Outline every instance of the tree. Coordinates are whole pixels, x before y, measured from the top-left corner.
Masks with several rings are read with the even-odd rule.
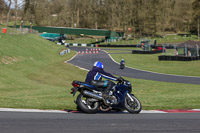
[[[6,4],[4,0],[0,0],[0,11],[1,11],[5,10],[6,6]]]
[[[198,38],[199,36],[199,32],[200,28],[199,30],[200,20],[200,0],[195,0],[192,5],[193,5],[193,16],[194,16],[192,24],[193,26],[192,27],[192,31],[198,33]]]
[[[7,18],[6,25],[6,29],[8,27],[8,23],[10,18],[10,13],[12,2],[12,0],[8,0],[9,4],[8,5]]]
[[[199,1],[200,0],[138,0],[24,0],[23,13],[22,20],[31,21],[37,25],[48,26],[57,26],[87,28],[94,28],[114,30],[120,30],[128,33],[128,27],[132,27],[135,33],[139,35],[148,35],[155,36],[158,32],[162,31],[163,33],[167,31],[172,32],[180,32],[184,31],[188,32],[191,28],[190,24],[194,25],[197,23],[197,19],[200,14],[198,10],[200,9],[198,5]],[[197,29],[198,27],[192,26],[193,29]]]
[[[7,7],[7,6],[4,0],[0,0],[0,24],[2,20],[3,22],[3,16],[5,11]]]

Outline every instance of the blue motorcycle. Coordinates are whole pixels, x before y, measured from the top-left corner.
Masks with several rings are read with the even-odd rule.
[[[112,96],[112,100],[109,101],[109,103],[102,97],[103,91],[104,90],[103,86],[100,88],[83,82],[77,81],[76,80],[72,82],[72,86],[73,86],[71,94],[73,94],[74,97],[76,93],[78,90],[80,93],[77,97],[75,102],[77,105],[77,109],[85,113],[96,113],[99,111],[109,111],[113,110],[122,111],[126,110],[130,113],[137,114],[141,112],[142,106],[140,102],[134,95],[135,94],[131,94],[132,90],[132,86],[130,82],[122,78],[122,80],[118,81],[118,83],[113,87],[111,92],[110,93],[111,98]]]

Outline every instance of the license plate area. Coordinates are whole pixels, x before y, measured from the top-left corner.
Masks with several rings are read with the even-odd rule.
[[[74,97],[78,89],[77,87],[73,87],[75,88],[71,88],[71,95],[72,93]]]

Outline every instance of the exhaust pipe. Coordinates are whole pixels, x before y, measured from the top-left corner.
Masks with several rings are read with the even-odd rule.
[[[85,90],[83,92],[84,95],[89,96],[96,99],[101,100],[103,99],[103,97],[99,95],[89,91]]]

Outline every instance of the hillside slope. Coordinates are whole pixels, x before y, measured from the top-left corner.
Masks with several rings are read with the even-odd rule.
[[[64,61],[69,59],[76,53],[72,52],[63,56],[58,55],[60,51],[66,47],[62,46],[58,46],[51,42],[41,38],[37,35],[7,35],[1,34],[0,43],[0,107],[11,107],[34,108],[59,108],[60,103],[64,109],[67,105],[67,102],[72,102],[71,96],[64,92],[69,89],[64,88],[67,86],[69,87],[72,81],[73,75],[75,76],[77,71],[80,73],[83,72],[75,68],[68,64],[65,64]],[[58,103],[59,98],[63,99],[62,103],[59,101]],[[48,104],[52,102],[52,105]],[[47,103],[46,105],[43,103]]]

